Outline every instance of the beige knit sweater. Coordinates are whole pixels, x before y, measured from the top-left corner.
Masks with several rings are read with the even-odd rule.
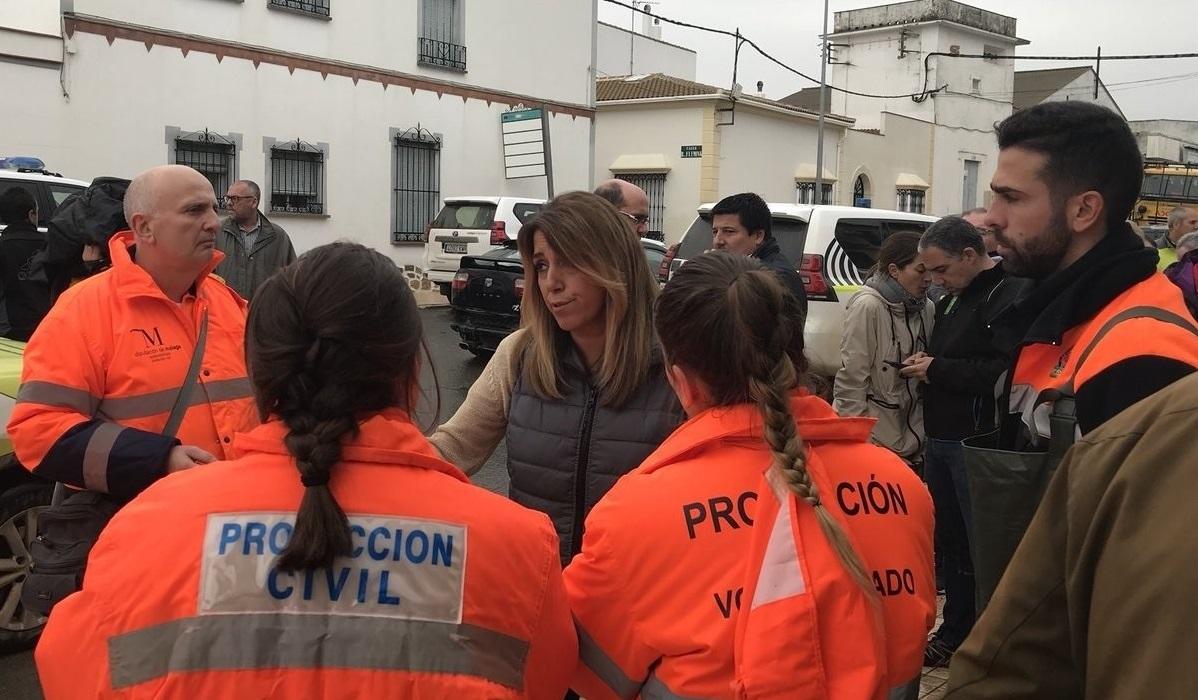
[[[515,382],[514,349],[519,337],[525,330],[519,329],[503,340],[481,374],[470,388],[464,401],[452,417],[438,427],[429,440],[443,458],[456,465],[470,475],[476,473],[491,455],[506,433],[511,395]]]

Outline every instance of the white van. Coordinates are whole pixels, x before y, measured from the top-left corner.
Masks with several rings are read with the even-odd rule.
[[[521,226],[544,206],[545,199],[481,196],[477,197],[448,197],[436,218],[430,223],[426,238],[424,270],[428,278],[437,284],[443,296],[450,297],[452,282],[464,255],[480,256],[515,239]]]
[[[832,378],[840,366],[839,350],[847,301],[860,287],[877,257],[882,241],[896,231],[923,232],[937,217],[896,211],[825,205],[771,204],[772,232],[782,251],[795,265],[803,280],[808,300],[808,316],[805,327],[805,346],[812,374]],[[698,215],[679,243],[670,247],[658,278],[665,282],[686,260],[712,248],[711,203],[699,206]]]

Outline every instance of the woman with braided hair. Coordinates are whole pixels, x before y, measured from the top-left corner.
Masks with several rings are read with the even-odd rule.
[[[587,698],[644,697],[759,698],[915,698],[918,688],[924,642],[935,619],[931,498],[914,473],[889,451],[870,444],[871,418],[839,418],[827,403],[802,388],[806,363],[795,300],[768,270],[752,259],[715,252],[690,260],[666,287],[655,306],[655,324],[665,353],[667,376],[690,420],[673,433],[641,466],[619,481],[588,517],[582,550],[565,572],[567,590],[579,630],[581,661],[572,687]]]
[[[118,513],[94,546],[83,590],[58,604],[36,654],[47,698],[156,697],[535,698],[561,700],[576,662],[577,644],[561,578],[556,535],[547,517],[469,484],[463,472],[440,458],[410,417],[419,391],[420,316],[402,272],[387,257],[355,243],[336,243],[316,248],[266,281],[257,291],[246,329],[250,383],[264,424],[234,440],[239,458],[177,473],[159,481]]]

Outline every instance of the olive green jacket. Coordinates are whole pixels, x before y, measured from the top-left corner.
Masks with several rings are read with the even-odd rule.
[[[952,661],[947,698],[952,700],[1092,698],[1106,700],[1198,698],[1198,535],[1198,456],[1194,451],[1198,417],[1198,377],[1196,373],[1137,403],[1078,441],[1059,467],[1030,526],[985,613]]]

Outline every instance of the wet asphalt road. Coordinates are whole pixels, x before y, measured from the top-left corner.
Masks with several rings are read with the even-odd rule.
[[[438,423],[446,421],[463,401],[469,388],[485,366],[485,362],[458,347],[458,336],[449,328],[450,312],[447,307],[423,309],[421,314],[430,355],[436,369],[442,407]],[[30,700],[42,698],[33,663],[31,651],[0,657],[0,698],[7,700]],[[506,470],[506,450],[501,442],[495,453],[472,479],[476,484],[500,493],[506,493],[508,482]],[[433,401],[425,399],[416,412],[421,425],[429,425]],[[437,396],[433,392],[432,374],[426,366],[421,374],[425,397]]]

